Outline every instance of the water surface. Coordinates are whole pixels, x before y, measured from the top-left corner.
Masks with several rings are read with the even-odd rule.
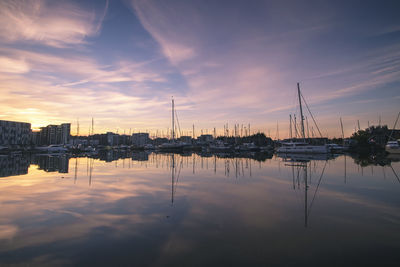
[[[331,159],[299,157],[285,159],[272,155],[254,154],[234,156],[218,155],[135,153],[110,153],[95,158],[33,155],[0,156],[0,204],[0,265],[26,264],[37,265],[76,265],[197,266],[230,266],[301,265],[314,266],[397,265],[400,259],[400,182],[398,176],[400,164],[398,159],[385,158],[381,159],[340,156]]]

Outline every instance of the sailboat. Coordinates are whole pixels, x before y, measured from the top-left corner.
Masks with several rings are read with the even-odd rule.
[[[175,113],[174,104],[174,100],[172,97],[172,139],[170,142],[164,143],[159,146],[159,149],[165,151],[178,151],[182,150],[186,147],[190,146],[190,144],[178,141],[175,140]]]
[[[393,133],[395,130],[398,120],[400,116],[400,112],[399,112],[394,125],[391,133],[389,137],[389,140],[385,146],[386,153],[387,152],[391,154],[400,154],[400,139],[398,140],[393,139],[392,137]],[[394,140],[391,140],[392,139]]]
[[[306,142],[305,139],[305,135],[304,118],[303,114],[301,96],[299,83],[297,83],[298,95],[300,109],[301,121],[301,132],[303,140],[303,142],[293,142],[293,139],[289,142],[285,142],[281,143],[282,146],[277,149],[278,154],[279,153],[314,153],[316,154],[321,153],[321,154],[325,153],[329,153],[330,151],[329,147],[326,145],[312,145]]]

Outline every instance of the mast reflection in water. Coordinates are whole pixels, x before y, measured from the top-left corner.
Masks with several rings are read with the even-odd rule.
[[[120,265],[158,266],[169,265],[179,266],[204,265],[209,266],[260,265],[382,265],[395,264],[399,261],[400,183],[397,174],[400,168],[399,159],[351,156],[317,158],[304,155],[278,155],[252,153],[236,155],[228,154],[167,154],[140,152],[136,153],[109,151],[90,158],[61,155],[17,155],[0,157],[1,175],[0,183],[2,208],[0,212],[0,265],[12,264],[27,265]]]

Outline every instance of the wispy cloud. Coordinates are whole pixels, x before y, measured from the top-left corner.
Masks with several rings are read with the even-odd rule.
[[[337,115],[333,108],[341,105],[340,116],[351,118],[359,114],[361,120],[383,109],[371,101],[368,115],[351,107],[363,104],[362,100],[379,97],[396,101],[395,85],[400,82],[400,57],[398,44],[388,38],[397,32],[397,23],[382,23],[360,20],[356,11],[351,17],[342,12],[342,6],[334,3],[307,5],[269,1],[254,1],[250,4],[239,1],[222,2],[137,0],[127,1],[132,12],[123,12],[117,6],[120,2],[110,2],[110,14],[105,20],[109,2],[97,3],[90,9],[88,3],[39,1],[7,1],[0,2],[0,81],[2,118],[26,120],[26,114],[35,126],[49,122],[70,121],[83,116],[94,116],[103,129],[130,128],[152,129],[169,127],[169,102],[172,95],[176,98],[182,129],[194,124],[201,128],[221,127],[225,123],[251,123],[254,130],[276,129],[276,121],[287,121],[288,115],[296,110],[296,82],[300,82],[306,99],[317,116],[330,119],[326,112]],[[390,35],[369,35],[364,32],[370,25],[375,33],[378,28],[389,29]],[[384,108],[387,113],[394,109],[393,104]],[[361,103],[346,106],[350,100]]]
[[[4,57],[0,57],[0,72],[13,73],[24,73],[29,72],[30,68],[25,59],[23,58],[16,59],[14,58],[6,57],[2,56]]]
[[[65,47],[84,43],[86,37],[95,35],[99,33],[107,9],[108,3],[107,1],[103,12],[99,14],[88,10],[83,10],[80,6],[66,2],[53,2],[42,0],[32,1],[12,0],[5,0],[0,3],[0,37],[2,41],[10,43],[18,41],[31,42],[57,47]]]

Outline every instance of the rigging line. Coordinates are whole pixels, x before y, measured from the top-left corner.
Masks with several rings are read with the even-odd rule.
[[[400,112],[399,112],[394,125],[391,133],[389,137],[389,141],[391,139],[394,131],[396,127],[400,114]]]
[[[317,192],[321,181],[324,173],[325,167],[326,169],[327,161],[325,161],[325,164],[320,177],[315,191],[314,194],[313,198],[310,204],[309,211],[307,215],[309,216],[309,215],[311,211],[312,206]]]
[[[310,114],[317,129],[322,139],[322,133],[321,133],[319,128],[312,113],[311,112],[307,103],[302,93],[300,92],[302,98],[305,104],[307,109]]]
[[[297,122],[296,123],[296,119],[294,122],[295,124],[295,128],[296,138],[300,137],[301,136],[299,131],[298,130],[299,126]]]
[[[175,110],[175,114],[177,121],[179,132],[180,136],[182,136],[181,131],[181,130],[178,117],[176,109]]]

